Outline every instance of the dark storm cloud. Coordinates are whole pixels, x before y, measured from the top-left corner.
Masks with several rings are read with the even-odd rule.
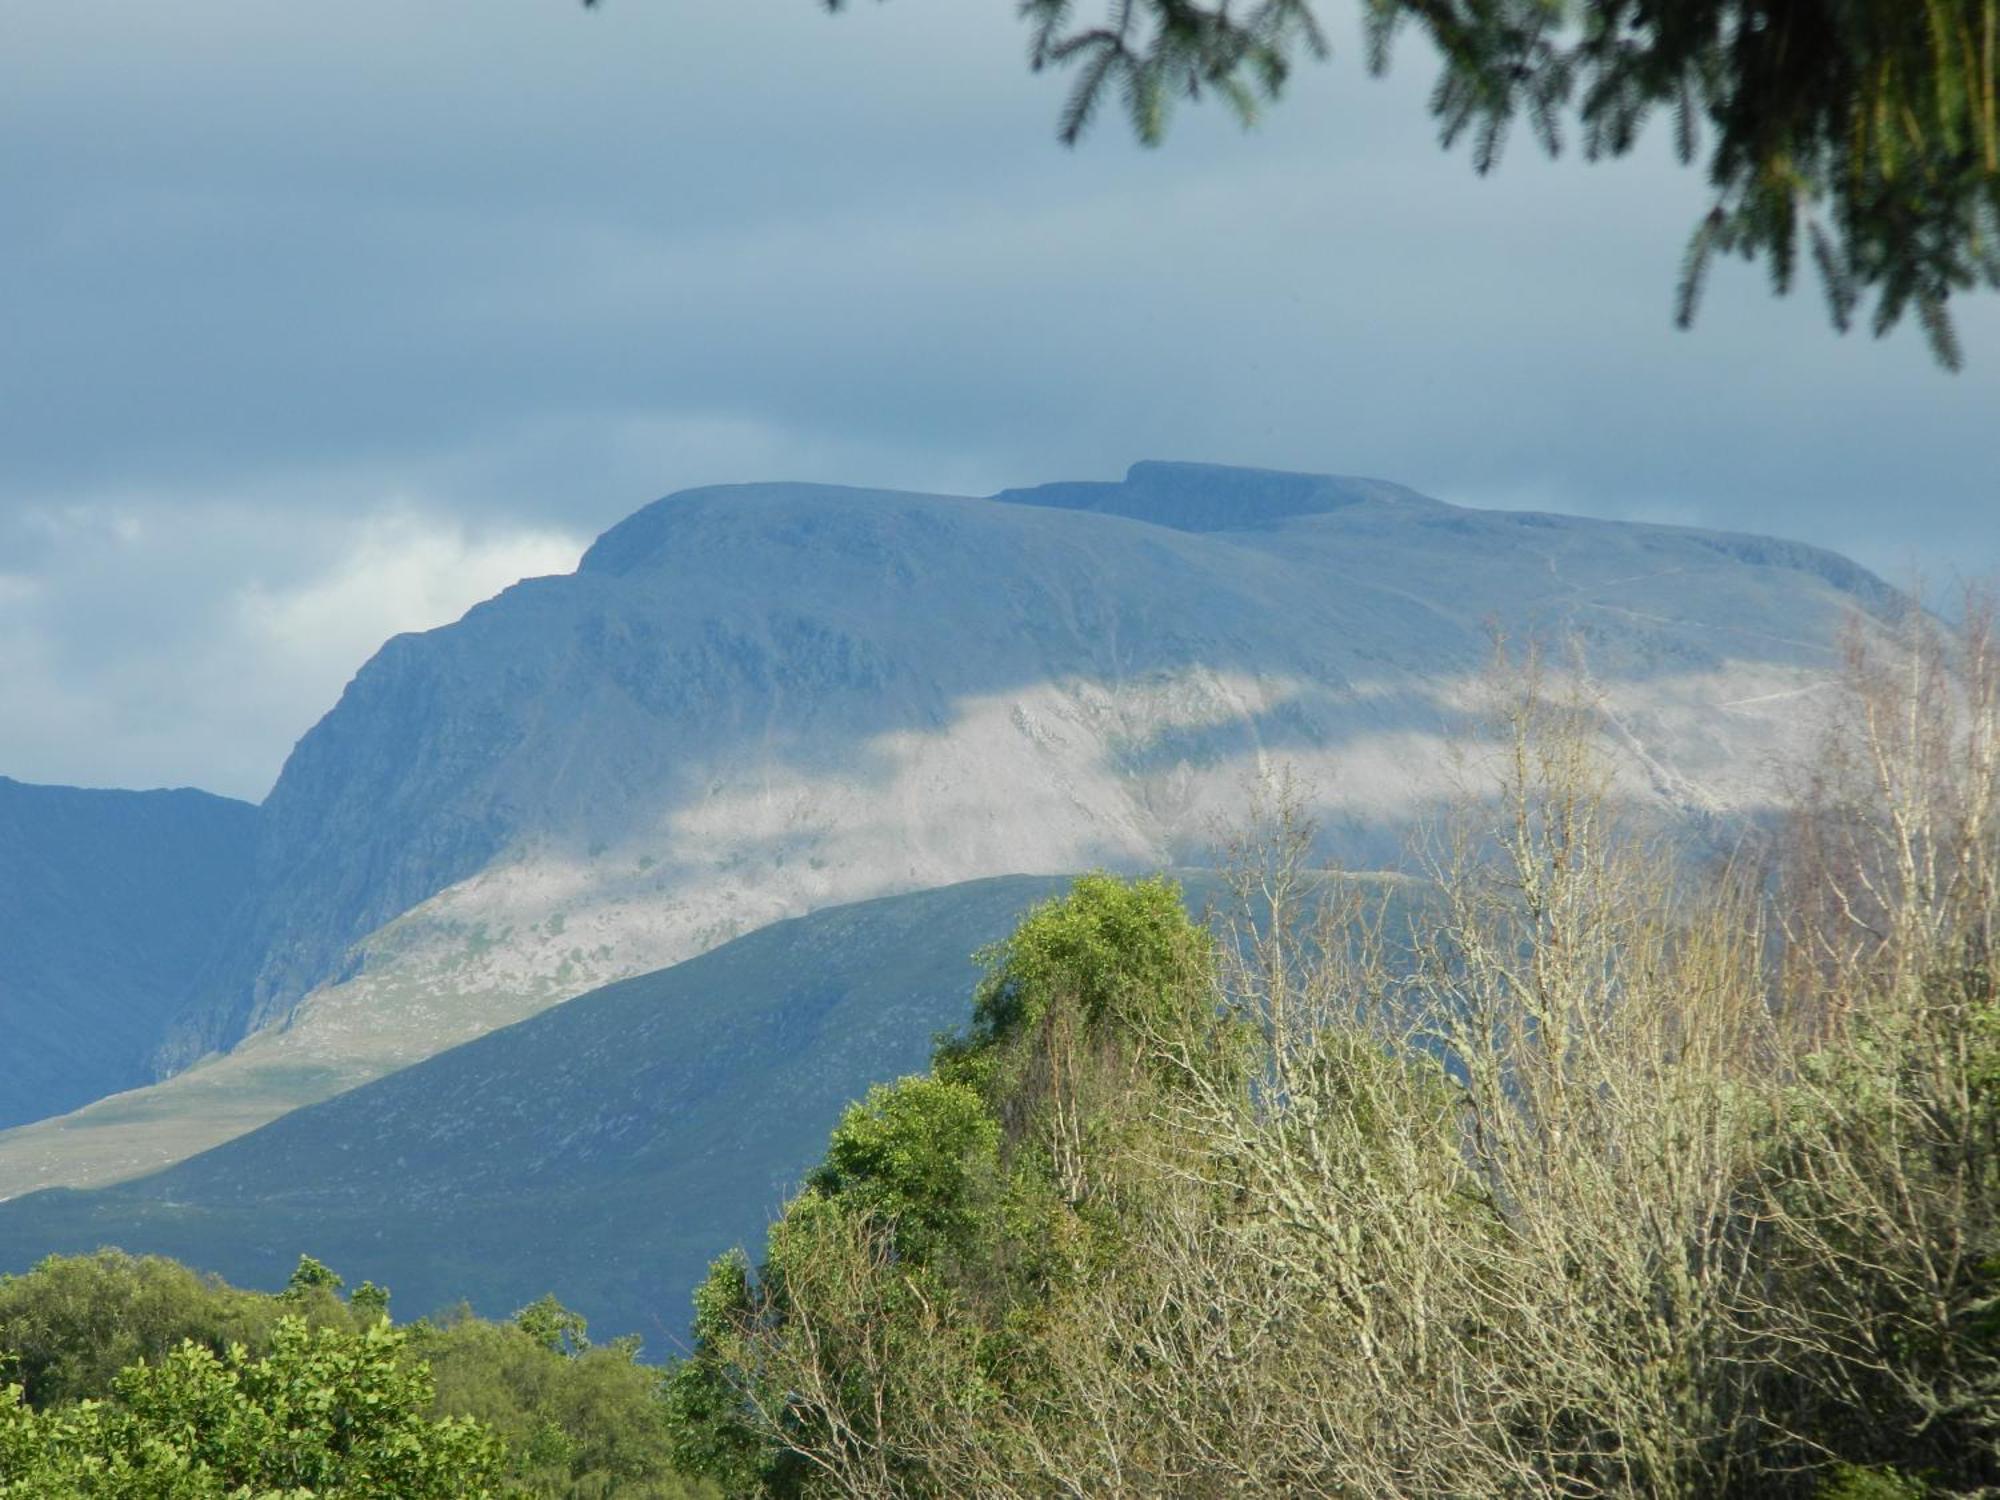
[[[267,609],[335,587],[369,621],[366,562],[384,526],[430,528],[404,549],[446,573],[381,585],[383,628],[466,602],[515,559],[553,557],[659,492],[698,481],[783,476],[964,489],[1118,472],[1136,456],[1176,456],[1388,475],[1447,497],[1781,532],[1852,550],[1877,567],[1986,570],[2000,564],[1993,412],[2000,409],[2000,307],[1966,306],[1967,375],[1935,371],[1916,336],[1834,338],[1810,289],[1778,303],[1750,267],[1722,266],[1697,332],[1673,331],[1667,313],[1682,237],[1703,205],[1700,179],[1654,152],[1596,169],[1515,152],[1489,180],[1436,149],[1421,106],[1428,66],[1414,50],[1384,83],[1345,63],[1309,72],[1261,130],[1245,135],[1210,113],[1185,113],[1164,152],[1137,151],[1110,117],[1077,153],[1051,142],[1061,81],[1028,76],[1006,0],[899,0],[829,19],[803,0],[617,0],[587,16],[564,0],[396,0],[276,7],[241,0],[82,0],[16,10],[0,58],[0,186],[11,209],[0,253],[0,633],[17,644],[0,772],[148,781],[180,776],[253,791],[367,648],[298,672],[250,634]],[[240,723],[208,701],[248,660],[289,684]],[[94,723],[90,767],[64,770],[73,715]]]

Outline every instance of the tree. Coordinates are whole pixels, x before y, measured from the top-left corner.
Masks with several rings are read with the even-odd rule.
[[[892,1227],[898,1257],[923,1263],[950,1249],[963,1247],[978,1225],[974,1206],[981,1169],[989,1164],[998,1145],[999,1125],[975,1090],[963,1083],[914,1076],[872,1088],[865,1101],[850,1105],[833,1131],[824,1161],[807,1178],[808,1187],[830,1199],[837,1199]]]
[[[336,1294],[345,1287],[344,1279],[313,1257],[302,1254],[298,1264],[289,1279],[283,1295],[295,1298],[306,1298],[318,1293]]]
[[[390,1292],[387,1288],[379,1287],[371,1281],[364,1281],[351,1295],[349,1302],[351,1308],[366,1321],[379,1321],[389,1319]]]
[[[1064,1397],[1051,1380],[1065,1305],[1127,1255],[1126,1230],[1139,1206],[1158,1198],[1174,1146],[1157,1122],[1175,1075],[1219,1060],[1218,1078],[1232,1073],[1239,1027],[1215,1002],[1212,942],[1172,881],[1090,874],[1026,914],[1010,937],[979,955],[986,969],[967,1034],[940,1039],[932,1073],[877,1087],[842,1115],[823,1160],[768,1234],[766,1258],[754,1277],[740,1252],[721,1257],[696,1295],[695,1353],[669,1377],[677,1462],[739,1494],[1014,1494],[1007,1434],[1025,1430],[989,1417]],[[1073,1474],[1067,1493],[1109,1493]],[[1207,1211],[1210,1187],[1192,1187]]]
[[[1845,331],[1863,299],[1875,300],[1868,320],[1879,337],[1914,309],[1939,362],[1955,370],[1963,358],[1948,310],[1953,294],[2000,281],[2000,0],[1363,0],[1372,68],[1385,70],[1395,34],[1412,25],[1435,42],[1445,65],[1430,102],[1446,146],[1469,138],[1477,171],[1490,171],[1517,119],[1553,154],[1575,133],[1589,159],[1626,154],[1651,116],[1667,115],[1683,162],[1703,154],[1716,198],[1689,238],[1677,301],[1678,322],[1692,323],[1706,274],[1717,253],[1763,261],[1779,294],[1792,287],[1802,249],[1817,266],[1835,326]],[[1165,137],[1173,101],[1218,94],[1246,123],[1280,93],[1298,60],[1322,58],[1329,48],[1314,0],[1109,0],[1105,9],[1080,18],[1076,0],[1021,0],[1034,67],[1074,68],[1077,78],[1059,119],[1060,139],[1075,144],[1107,97],[1121,97],[1138,138],[1151,145]]]
[[[512,1323],[546,1351],[573,1357],[580,1355],[590,1347],[587,1335],[587,1320],[580,1314],[563,1306],[551,1292],[515,1312]]]
[[[252,1360],[240,1345],[222,1356],[189,1342],[159,1363],[134,1365],[116,1377],[112,1399],[37,1412],[23,1403],[18,1386],[0,1393],[0,1492],[31,1497],[102,1496],[111,1500],[218,1500],[234,1495],[397,1496],[410,1500],[465,1500],[497,1493],[502,1447],[475,1421],[427,1416],[434,1393],[427,1368],[401,1359],[405,1335],[380,1323],[360,1333],[310,1327],[296,1317],[280,1321],[268,1357]]]
[[[713,1489],[676,1473],[660,1369],[638,1363],[636,1336],[590,1345],[583,1318],[545,1296],[505,1324],[462,1313],[390,1330],[388,1291],[365,1281],[342,1301],[337,1273],[306,1257],[292,1287],[275,1295],[239,1289],[165,1259],[104,1250],[88,1256],[50,1257],[22,1276],[0,1276],[0,1496],[70,1500],[76,1495],[205,1497],[230,1489],[218,1453],[241,1454],[262,1420],[230,1391],[263,1401],[257,1381],[283,1368],[320,1381],[285,1418],[284,1444],[325,1445],[311,1434],[344,1404],[422,1448],[436,1429],[413,1424],[398,1403],[421,1398],[420,1416],[464,1427],[468,1419],[493,1440],[500,1493],[566,1500],[713,1500]],[[381,1356],[391,1351],[400,1373],[385,1374]],[[175,1391],[171,1412],[159,1404],[161,1390]],[[404,1494],[401,1488],[380,1486],[360,1494]],[[127,1393],[148,1390],[140,1412]],[[461,1492],[476,1493],[477,1470]],[[347,1494],[364,1482],[350,1474]]]
[[[429,1366],[437,1389],[432,1415],[469,1416],[506,1443],[504,1493],[564,1500],[691,1500],[716,1493],[676,1474],[661,1369],[636,1362],[637,1340],[621,1338],[580,1348],[582,1320],[547,1297],[524,1309],[522,1319],[508,1324],[466,1316],[443,1325],[422,1323],[412,1330],[409,1353]],[[538,1309],[550,1316],[525,1317]]]
[[[135,1257],[108,1248],[86,1256],[50,1256],[24,1275],[0,1277],[0,1378],[19,1383],[29,1404],[38,1407],[107,1396],[119,1371],[141,1360],[157,1364],[189,1340],[220,1355],[233,1345],[245,1346],[256,1356],[268,1351],[275,1324],[285,1313],[303,1317],[310,1326],[355,1327],[351,1308],[325,1287],[275,1297],[234,1288],[160,1256]]]

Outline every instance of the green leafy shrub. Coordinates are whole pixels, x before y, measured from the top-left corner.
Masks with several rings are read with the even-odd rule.
[[[404,1335],[380,1324],[358,1333],[328,1327],[310,1328],[299,1318],[285,1315],[272,1330],[270,1354],[255,1360],[239,1345],[222,1355],[188,1342],[158,1363],[134,1365],[115,1377],[110,1398],[34,1411],[14,1386],[0,1430],[0,1493],[30,1497],[104,1497],[108,1500],[213,1500],[241,1496],[316,1497],[320,1500],[473,1500],[498,1493],[501,1446],[480,1424],[464,1418],[431,1419],[433,1392],[426,1366],[402,1358]]]

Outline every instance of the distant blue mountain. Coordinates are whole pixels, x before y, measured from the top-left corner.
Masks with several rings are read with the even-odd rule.
[[[0,1056],[0,1129],[68,1110],[106,1094],[152,1081],[150,1062],[226,920],[245,890],[258,815],[255,806],[190,790],[129,792],[32,785],[0,777]]]

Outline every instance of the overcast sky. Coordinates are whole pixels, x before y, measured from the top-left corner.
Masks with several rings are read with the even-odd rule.
[[[1076,152],[1052,140],[1064,80],[1028,74],[1012,0],[890,0],[831,17],[802,0],[454,0],[71,0],[9,6],[0,61],[0,775],[95,785],[191,785],[260,798],[292,745],[387,634],[441,623],[522,574],[567,570],[589,537],[657,495],[696,483],[786,477],[978,493],[1055,478],[1114,477],[1137,457],[1176,457],[1391,477],[1446,499],[1778,532],[1842,549],[1895,577],[2000,569],[2000,299],[1965,303],[1966,374],[1938,372],[1912,327],[1883,342],[1832,334],[1814,288],[1776,302],[1755,266],[1721,266],[1695,332],[1670,326],[1671,285],[1704,185],[1654,144],[1621,164],[1544,163],[1522,139],[1490,179],[1438,148],[1422,104],[1432,64],[1414,43],[1382,82],[1359,68],[1355,0],[1325,0],[1340,60],[1308,71],[1259,130],[1185,110],[1164,150],[1140,151],[1110,116]]]

